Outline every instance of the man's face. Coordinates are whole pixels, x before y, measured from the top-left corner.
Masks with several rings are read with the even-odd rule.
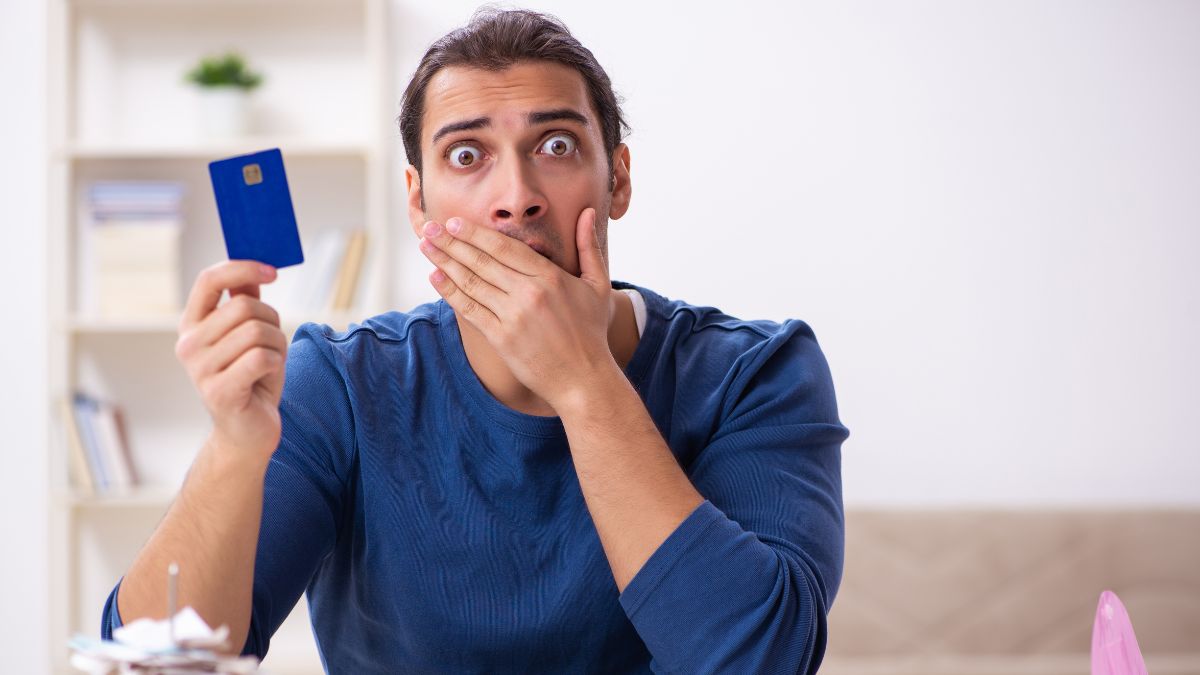
[[[429,82],[421,130],[422,166],[420,177],[412,165],[406,170],[411,224],[419,237],[427,219],[442,223],[455,216],[521,240],[571,274],[580,275],[575,225],[586,207],[596,208],[596,230],[607,260],[607,219],[623,216],[629,200],[628,150],[622,143],[614,153],[611,174],[599,123],[581,74],[569,67],[552,62],[524,61],[498,72],[458,66],[441,69]]]

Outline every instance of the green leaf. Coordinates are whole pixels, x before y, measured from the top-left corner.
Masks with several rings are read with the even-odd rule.
[[[205,56],[186,75],[186,80],[203,87],[235,86],[249,91],[259,86],[263,79],[262,74],[249,71],[242,55],[234,51],[230,51],[222,55]]]

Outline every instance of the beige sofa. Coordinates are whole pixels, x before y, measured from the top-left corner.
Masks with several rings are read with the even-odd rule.
[[[1200,511],[1133,510],[1121,511],[883,511],[851,510],[847,515],[847,546],[844,578],[830,618],[830,640],[823,675],[1088,675],[1092,624],[1099,595],[1105,589],[1116,591],[1128,610],[1151,675],[1200,674]]]

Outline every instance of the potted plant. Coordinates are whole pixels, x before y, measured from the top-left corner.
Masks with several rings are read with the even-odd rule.
[[[249,71],[243,57],[234,50],[224,54],[204,57],[186,74],[186,79],[197,86],[200,100],[200,127],[209,137],[225,137],[243,135],[248,131],[249,94],[262,83],[262,74]]]

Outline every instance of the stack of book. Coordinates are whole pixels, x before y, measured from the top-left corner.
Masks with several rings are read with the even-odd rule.
[[[70,469],[76,489],[84,495],[107,494],[128,491],[139,483],[132,461],[123,414],[120,408],[110,402],[97,399],[82,392],[76,392],[69,403],[64,403],[63,416],[68,438]]]
[[[84,302],[100,316],[107,318],[133,318],[149,316],[174,315],[180,310],[181,300],[180,243],[183,221],[181,206],[184,189],[182,183],[155,181],[102,181],[90,185],[88,204],[90,253],[82,286],[89,295]]]
[[[366,256],[366,232],[362,229],[347,230],[335,228],[327,228],[319,232],[305,244],[305,262],[301,265],[280,270],[276,281],[261,288],[261,298],[283,315],[305,317],[327,312],[344,312],[352,309],[357,298]]]

